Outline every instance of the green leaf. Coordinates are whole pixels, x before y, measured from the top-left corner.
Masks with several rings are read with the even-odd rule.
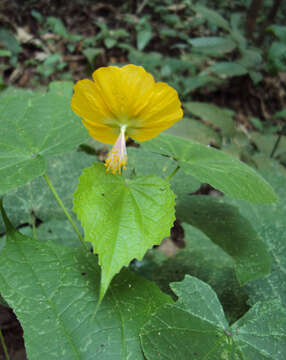
[[[117,39],[109,37],[108,37],[104,39],[104,44],[108,50],[109,49],[110,49],[114,47],[117,43]]]
[[[160,250],[156,249],[150,250],[139,264],[135,263],[134,268],[136,272],[150,280],[155,281],[164,292],[170,293],[169,282],[182,281],[186,274],[196,277],[210,285],[216,292],[221,302],[226,313],[227,318],[232,323],[245,313],[249,307],[247,304],[248,297],[245,290],[241,287],[236,277],[234,269],[235,262],[229,255],[213,242],[202,232],[198,229],[184,222],[183,224],[185,248],[179,250],[175,256],[170,258],[162,254]]]
[[[142,51],[148,44],[152,38],[153,37],[152,28],[146,27],[148,28],[143,28],[138,30],[137,33],[137,47],[139,51]]]
[[[268,67],[269,71],[275,74],[279,71],[285,71],[286,67],[286,44],[279,42],[276,42],[272,43],[267,55],[268,65]]]
[[[270,270],[271,262],[266,245],[254,229],[249,221],[244,216],[240,214],[236,207],[223,203],[223,199],[221,200],[207,196],[183,196],[176,205],[176,213],[178,218],[198,228],[203,232],[215,243],[219,246],[234,259],[236,275],[241,285],[253,279],[260,278],[267,275]]]
[[[254,84],[255,85],[259,83],[259,82],[263,80],[263,76],[261,72],[253,71],[249,71],[249,75]]]
[[[233,118],[233,114],[229,110],[220,108],[214,105],[206,103],[196,102],[188,102],[183,104],[187,110],[187,111],[200,118],[214,125],[220,129],[222,133],[228,136],[232,136],[234,134],[235,130]]]
[[[64,38],[68,38],[68,33],[66,28],[64,24],[61,19],[51,16],[49,17],[47,17],[46,24],[51,30],[54,33]]]
[[[48,186],[42,178],[35,178],[27,184],[5,195],[4,200],[5,205],[9,210],[11,221],[17,226],[24,223],[32,224],[32,215],[45,222],[55,219],[62,220],[66,218],[61,208],[60,208]],[[91,165],[97,158],[81,152],[71,152],[71,153],[47,157],[47,174],[51,180],[57,192],[68,210],[72,211],[72,197],[71,195],[76,188],[79,177],[83,169]],[[0,219],[0,232],[4,232],[4,225]],[[62,238],[62,233],[58,235]]]
[[[280,41],[286,43],[286,26],[274,25],[267,27],[267,30],[272,32]]]
[[[284,109],[275,113],[274,116],[275,118],[279,118],[281,117],[286,119],[286,108],[284,108]]]
[[[25,346],[29,360],[89,360],[94,359],[109,360],[114,358],[144,360],[140,346],[139,330],[148,319],[158,306],[171,302],[170,298],[164,294],[153,284],[126,270],[116,277],[97,313],[96,308],[98,300],[100,271],[95,256],[78,248],[74,249],[62,246],[58,246],[50,242],[40,242],[22,235],[10,228],[6,245],[0,254],[0,291],[4,298],[13,309],[24,330]]]
[[[156,139],[143,143],[142,147],[155,152],[170,156],[176,159],[184,172],[193,176],[202,182],[207,183],[226,194],[236,198],[241,198],[255,203],[264,202],[275,202],[277,198],[271,186],[257,173],[251,168],[227,154],[212,148],[174,136],[161,134]]]
[[[81,244],[79,239],[77,235],[72,227],[70,223],[67,219],[52,219],[42,223],[34,229],[30,226],[21,227],[21,233],[26,236],[33,237],[40,241],[51,241],[58,245],[66,246],[74,248],[76,247],[78,248]]]
[[[274,188],[279,196],[279,202],[274,204],[266,205],[262,204],[256,205],[240,200],[226,199],[226,201],[238,207],[240,212],[251,221],[252,225],[260,236],[263,238],[267,245],[272,258],[272,265],[271,272],[268,277],[252,281],[245,285],[245,289],[250,297],[250,303],[253,304],[259,301],[263,301],[273,299],[279,299],[286,307],[286,277],[285,272],[286,264],[285,251],[286,253],[285,234],[286,202],[285,189],[285,176],[277,166],[273,166],[262,173]],[[267,159],[263,159],[264,167],[267,163]]]
[[[215,56],[221,56],[225,53],[227,53],[233,51],[236,47],[236,46],[235,42],[228,37],[201,37],[199,38],[192,38],[188,40],[188,44],[192,45],[192,51],[201,53],[206,55]]]
[[[214,144],[212,145],[221,146],[221,138],[219,134],[215,130],[201,122],[197,120],[185,117],[180,121],[175,123],[172,127],[167,130],[167,133],[177,136],[179,136],[196,141],[205,145]]]
[[[0,49],[0,57],[10,57],[12,56],[12,52],[9,50]]]
[[[255,49],[247,49],[242,51],[242,58],[240,58],[237,62],[247,68],[251,68],[256,69],[260,67],[262,63],[263,60],[261,55],[260,54],[259,50]]]
[[[84,56],[86,57],[90,65],[93,66],[94,64],[94,62],[97,56],[102,53],[102,50],[97,48],[87,48],[82,51]]]
[[[12,54],[17,55],[22,50],[20,45],[18,41],[15,37],[13,33],[7,29],[2,27],[1,29],[0,27],[0,41]]]
[[[241,319],[230,327],[226,320],[221,306],[214,291],[208,285],[193,277],[187,276],[182,283],[173,283],[172,288],[180,299],[173,305],[166,305],[158,309],[152,318],[143,328],[140,335],[142,347],[147,360],[151,360],[159,358],[163,360],[178,358],[184,360],[196,359],[201,360],[205,359],[216,360],[224,359],[241,360],[263,360],[268,359],[283,360],[283,349],[286,345],[285,337],[286,313],[279,302],[260,303],[255,306]]]
[[[114,275],[119,272],[122,267],[128,265],[133,258],[142,259],[147,249],[161,242],[164,236],[168,236],[174,220],[174,194],[170,189],[167,181],[154,176],[135,177],[131,179],[125,179],[119,175],[107,174],[103,164],[94,164],[91,168],[85,169],[80,179],[78,187],[74,195],[74,210],[82,224],[85,234],[85,240],[91,242],[95,253],[99,255],[99,263],[102,267],[100,300],[102,299]]]
[[[167,157],[162,157],[161,155],[152,153],[141,148],[128,148],[128,159],[127,174],[131,176],[135,173],[135,174],[140,176],[145,175],[154,175],[165,178],[165,179],[176,169],[177,165],[175,161]],[[177,196],[181,194],[187,194],[192,193],[199,189],[201,185],[199,181],[190,175],[188,175],[181,171],[179,171],[171,178],[170,182],[171,188]]]
[[[39,23],[42,23],[43,19],[43,17],[41,13],[35,10],[31,10],[31,16],[36,19]]]
[[[60,65],[62,68],[65,67],[66,63],[62,61],[62,57],[60,53],[56,53],[49,55],[44,61],[43,63],[37,66],[37,71],[44,77],[48,77],[58,70]]]
[[[155,154],[151,152],[144,150],[140,147],[138,148],[128,147],[128,160],[127,169],[124,173],[131,177],[134,173],[138,176],[147,175],[155,175],[161,177],[166,178],[174,171],[176,167],[176,163],[171,159],[167,157],[163,157],[158,154]]]
[[[250,135],[252,140],[256,145],[259,150],[260,151],[270,156],[277,140],[278,139],[278,135],[268,134],[263,134],[259,132],[251,132]],[[275,152],[275,156],[279,155],[281,153],[286,151],[286,136],[281,136],[278,146]]]
[[[74,83],[71,81],[54,81],[49,84],[49,92],[59,96],[64,96],[70,98],[72,97],[73,93],[73,87]]]
[[[192,6],[192,9],[205,18],[205,19],[219,27],[220,27],[227,31],[230,31],[230,27],[228,22],[216,11],[201,5],[194,5],[196,6]]]
[[[242,51],[246,50],[247,44],[247,39],[243,36],[243,32],[238,28],[236,26],[234,27],[232,23],[232,25],[233,29],[230,32],[230,38],[236,43],[238,48],[240,52],[244,52]]]
[[[251,117],[248,117],[248,121],[257,129],[262,132],[264,131],[264,127],[262,121],[258,118],[253,116],[249,116]]]
[[[82,124],[78,117],[74,115],[70,107],[70,96],[60,95],[58,91],[51,91],[46,94],[37,94],[18,96],[6,96],[0,98],[0,125],[2,132],[2,136],[0,144],[0,194],[4,194],[12,189],[25,184],[34,178],[44,173],[46,168],[44,157],[51,154],[56,154],[68,152],[74,150],[76,146],[87,139],[88,135]]]
[[[248,70],[242,65],[238,63],[234,62],[219,62],[205,69],[201,74],[201,75],[205,75],[209,73],[213,73],[220,76],[240,76],[244,75],[248,73]]]
[[[286,335],[285,331],[286,327],[286,311],[279,301],[275,300],[272,301],[256,303],[245,316],[237,321],[232,327],[235,341],[243,344],[242,349],[241,349],[245,359],[254,360],[266,359],[284,360],[284,351],[286,344]]]
[[[208,84],[216,84],[221,82],[222,80],[215,77],[200,75],[198,76],[189,76],[181,80],[183,84],[184,89],[183,90],[183,95],[187,95],[188,93],[193,91]]]
[[[8,86],[3,90],[1,91],[0,96],[0,104],[2,100],[2,98],[9,96],[19,96],[24,97],[26,96],[28,98],[32,96],[35,94],[32,90],[28,89],[18,88],[12,86]]]

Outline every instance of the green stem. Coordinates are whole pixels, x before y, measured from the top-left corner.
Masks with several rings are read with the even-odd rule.
[[[177,173],[180,168],[179,164],[167,178],[166,177],[167,181],[169,181],[170,183],[171,178]]]
[[[276,151],[278,147],[282,137],[282,135],[285,135],[286,131],[286,125],[284,125],[281,131],[278,136],[278,138],[277,138],[271,153],[270,158],[273,158]]]
[[[4,338],[1,328],[0,330],[0,339],[3,349],[3,350],[5,357],[6,360],[10,360],[10,358],[7,348]]]
[[[273,158],[276,151],[279,145],[282,135],[283,134],[279,134],[278,137],[279,138],[277,138],[271,153],[270,158]]]
[[[56,191],[46,173],[43,176],[53,194],[59,205],[62,209],[73,228],[77,234],[82,244],[85,248],[85,249],[89,250],[87,245],[84,240],[78,228],[72,219],[68,211],[64,205],[62,201]]]

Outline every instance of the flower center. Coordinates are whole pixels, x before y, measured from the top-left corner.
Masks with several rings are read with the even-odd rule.
[[[118,173],[121,174],[121,168],[126,169],[127,160],[128,160],[126,148],[125,137],[125,133],[127,125],[122,125],[120,129],[120,134],[117,139],[111,150],[108,154],[106,161],[105,160],[106,171],[109,172],[111,171],[114,174]]]

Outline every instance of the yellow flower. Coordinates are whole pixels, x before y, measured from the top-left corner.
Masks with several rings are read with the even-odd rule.
[[[78,81],[74,87],[74,92],[71,105],[73,111],[82,118],[83,123],[92,137],[101,142],[114,145],[107,158],[106,162],[107,170],[115,174],[117,172],[121,173],[121,168],[126,166],[127,158],[125,141],[129,137],[141,142],[154,138],[161,132],[171,126],[177,121],[182,119],[183,114],[177,91],[164,82],[155,82],[151,74],[147,73],[143,67],[130,64],[121,68],[113,66],[102,67],[95,71],[92,76],[94,81],[86,79]]]

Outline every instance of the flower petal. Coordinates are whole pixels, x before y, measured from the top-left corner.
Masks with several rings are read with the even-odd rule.
[[[114,143],[116,140],[122,126],[126,129],[126,136],[129,136],[139,141],[144,141],[152,138],[156,136],[162,131],[170,127],[177,121],[181,120],[183,114],[180,101],[177,92],[173,88],[163,82],[155,83],[152,75],[146,72],[143,67],[134,65],[127,65],[121,68],[113,66],[105,67],[100,68],[93,73],[93,82],[89,80],[84,80],[80,81],[75,85],[74,90],[75,90],[72,101],[72,108],[74,112],[83,118],[83,123],[88,130],[91,136],[100,141],[106,143]]]
[[[142,109],[147,106],[152,96],[152,92],[155,85],[153,77],[145,71],[143,67],[132,65],[127,65],[120,69],[112,66],[98,69],[92,74],[98,91],[101,93],[104,100],[109,107],[110,113],[117,119],[120,124],[124,124],[131,125],[138,112]]]
[[[74,88],[74,93],[71,105],[73,111],[82,118],[83,125],[88,129],[90,135],[98,141],[109,144],[113,144],[116,140],[120,131],[113,126],[107,126],[115,122],[108,108],[104,102],[93,81],[86,79],[84,80],[78,81]]]
[[[135,126],[127,131],[127,135],[138,141],[145,141],[157,136],[161,132],[167,129],[176,122],[182,119],[183,113],[177,91],[167,84],[159,82],[155,84],[152,98],[147,107],[146,107],[138,114],[136,127]]]
[[[114,143],[118,137],[119,133],[119,129],[117,128],[113,128],[109,126],[98,124],[92,124],[83,119],[82,121],[84,125],[88,130],[90,136],[99,141],[105,144],[114,144]]]
[[[104,120],[105,118],[110,116],[110,114],[107,107],[102,100],[101,96],[97,92],[95,85],[91,80],[86,79],[78,81],[74,87],[74,94],[72,98],[71,106],[73,111],[80,116],[85,118],[89,118],[90,120],[99,122]]]

